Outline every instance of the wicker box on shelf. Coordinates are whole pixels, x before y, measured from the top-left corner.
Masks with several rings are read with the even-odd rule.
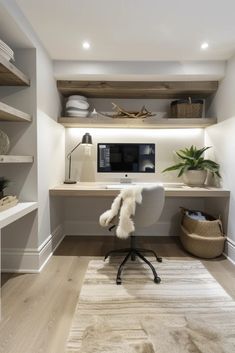
[[[179,100],[173,101],[171,104],[171,118],[200,118],[202,117],[203,105],[203,100],[192,100],[190,97],[189,99]]]

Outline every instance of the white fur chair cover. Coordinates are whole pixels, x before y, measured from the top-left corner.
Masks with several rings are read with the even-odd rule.
[[[111,206],[111,209],[103,213],[100,217],[99,221],[101,226],[106,227],[112,225],[112,220],[119,214],[119,220],[116,232],[117,237],[124,239],[128,237],[135,230],[134,223],[131,217],[135,214],[136,203],[141,204],[142,200],[142,187],[136,187],[127,188],[122,190],[119,194],[114,200]]]

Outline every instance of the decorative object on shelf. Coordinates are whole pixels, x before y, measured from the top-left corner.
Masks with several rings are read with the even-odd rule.
[[[181,234],[180,237],[182,244],[187,251],[196,256],[203,258],[214,258],[220,256],[223,252],[225,240],[226,239],[223,233],[222,223],[220,219],[217,219],[212,216],[200,211],[193,211],[182,208]]]
[[[12,49],[5,43],[0,39],[0,55],[4,57],[7,61],[14,61],[14,53]]]
[[[86,97],[79,95],[73,95],[69,97],[67,102],[66,105],[66,115],[68,115],[70,117],[87,117],[89,113],[89,104]]]
[[[71,177],[71,156],[74,151],[81,145],[92,145],[92,138],[90,134],[89,133],[85,133],[82,138],[82,141],[77,144],[69,153],[67,156],[67,157],[69,161],[68,180],[67,178],[64,182],[66,184],[76,184],[76,181],[72,180]]]
[[[141,119],[149,117],[156,115],[151,113],[153,112],[148,111],[146,107],[144,105],[139,112],[129,111],[131,112],[129,112],[115,104],[116,103],[112,103],[114,111],[115,110],[116,110],[116,114],[111,115],[102,113],[99,112],[99,114],[112,118],[137,118]]]
[[[165,169],[163,172],[170,171],[179,170],[178,177],[183,176],[184,181],[187,185],[194,186],[200,186],[204,185],[207,175],[207,171],[211,172],[213,176],[215,175],[220,178],[219,168],[219,164],[213,161],[208,159],[204,159],[203,153],[211,147],[204,147],[198,150],[197,147],[192,145],[192,147],[179,150],[176,154],[179,158],[181,162]]]
[[[95,108],[94,108],[90,115],[91,118],[96,118],[98,115],[98,113]]]
[[[10,146],[10,141],[6,133],[1,130],[0,131],[0,155],[6,155],[8,153]]]
[[[171,118],[201,118],[202,116],[203,104],[203,100],[197,100],[193,99],[193,101],[190,96],[188,99],[180,100],[173,101],[171,104]]]
[[[1,200],[4,196],[4,190],[9,184],[9,180],[3,177],[0,177],[0,198]]]
[[[16,196],[7,196],[0,199],[0,211],[5,211],[5,210],[14,206],[18,203],[18,200]]]

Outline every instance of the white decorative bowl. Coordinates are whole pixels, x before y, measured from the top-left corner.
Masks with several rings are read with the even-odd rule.
[[[83,110],[87,110],[89,107],[89,103],[87,101],[77,100],[69,100],[68,102],[67,100],[66,106],[67,110],[69,108],[74,108]]]
[[[87,101],[87,98],[85,96],[79,95],[72,95],[68,97],[68,100],[82,100]]]

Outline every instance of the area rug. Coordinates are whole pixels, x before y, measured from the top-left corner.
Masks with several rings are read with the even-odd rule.
[[[152,279],[152,274],[147,266],[142,263],[129,263],[123,274],[123,283],[118,287],[115,282],[116,274],[120,259],[116,258],[106,263],[101,260],[94,260],[90,261],[85,277],[69,335],[66,349],[66,353],[201,353],[230,353],[235,352],[235,303],[211,275],[199,260],[170,260],[164,259],[162,263],[157,263],[152,260],[162,280],[160,284],[155,284]]]

